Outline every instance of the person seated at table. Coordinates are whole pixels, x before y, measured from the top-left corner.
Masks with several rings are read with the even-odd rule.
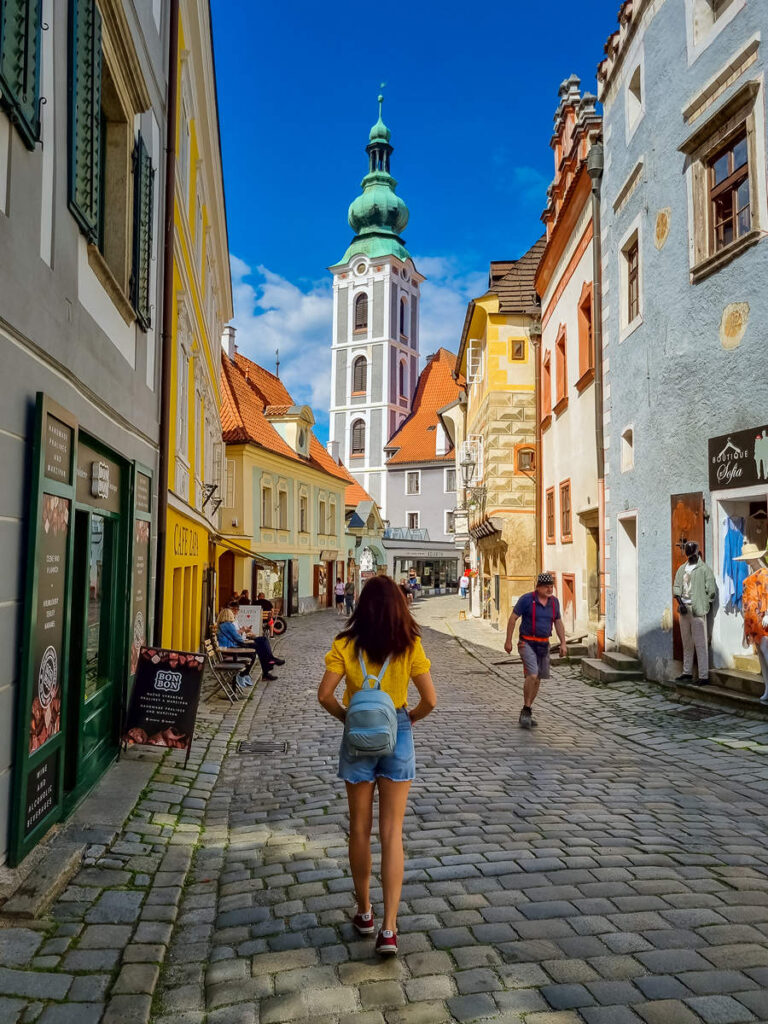
[[[261,666],[263,680],[273,680],[277,678],[270,672],[274,666],[285,664],[284,659],[278,658],[273,654],[269,641],[266,637],[256,635],[249,631],[241,631],[237,625],[233,610],[228,607],[221,611],[217,620],[217,635],[220,648],[251,648],[256,651]]]
[[[259,592],[256,600],[253,604],[259,605],[266,611],[273,611],[273,603],[266,598],[264,592]]]
[[[251,604],[249,591],[247,589],[243,589],[240,594],[238,598],[238,603],[241,605],[249,605]]]

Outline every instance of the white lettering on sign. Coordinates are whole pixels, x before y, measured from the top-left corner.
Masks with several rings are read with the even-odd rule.
[[[155,677],[154,688],[166,692],[178,692],[181,687],[182,677],[181,673],[166,671],[159,671]]]

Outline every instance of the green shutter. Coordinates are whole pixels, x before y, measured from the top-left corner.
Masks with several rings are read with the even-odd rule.
[[[83,232],[91,243],[97,241],[99,228],[101,187],[100,165],[101,153],[101,128],[102,20],[94,0],[70,0],[70,102],[69,121],[70,145],[69,207]]]
[[[133,255],[131,282],[131,299],[139,324],[145,331],[151,325],[150,295],[150,279],[152,248],[154,170],[142,136],[139,134],[133,153],[134,193]]]
[[[33,150],[40,136],[39,99],[41,0],[0,0],[0,102],[16,125],[27,147]]]

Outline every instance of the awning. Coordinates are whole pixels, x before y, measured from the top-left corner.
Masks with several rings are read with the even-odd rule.
[[[213,538],[216,544],[225,548],[242,557],[247,557],[253,560],[259,567],[277,570],[278,567],[275,561],[229,538],[218,535]]]
[[[502,532],[502,526],[503,522],[501,517],[490,517],[471,528],[469,532],[473,539],[476,540]]]

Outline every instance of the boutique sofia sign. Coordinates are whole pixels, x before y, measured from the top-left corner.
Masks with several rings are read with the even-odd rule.
[[[733,433],[710,439],[708,444],[709,480],[710,490],[717,490],[758,485],[764,485],[768,490],[768,426],[763,426]]]

